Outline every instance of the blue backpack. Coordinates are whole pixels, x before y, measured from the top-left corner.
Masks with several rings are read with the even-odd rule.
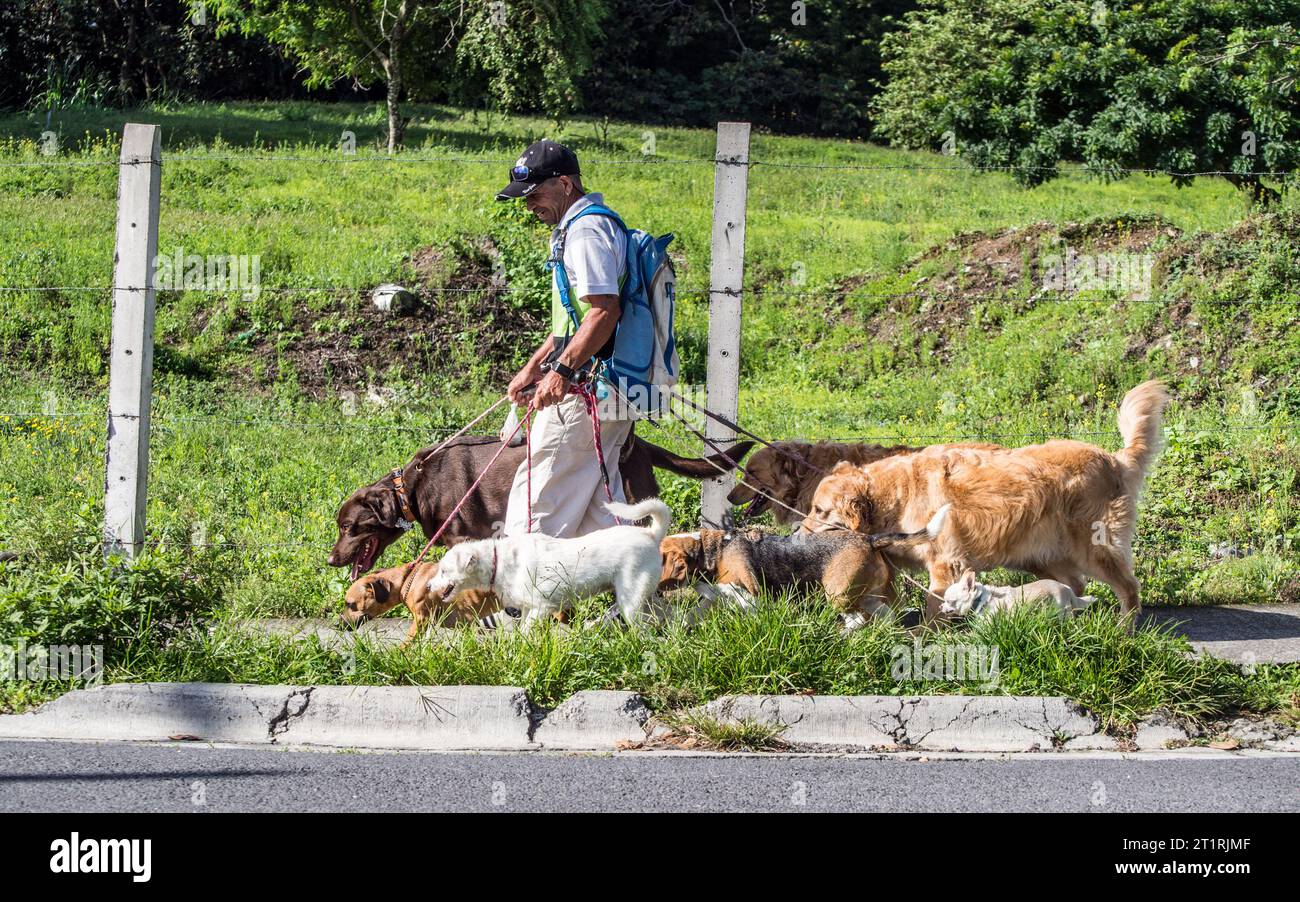
[[[665,250],[674,237],[671,233],[658,238],[640,229],[629,229],[618,215],[604,205],[592,204],[577,213],[569,224],[586,215],[608,215],[626,235],[627,275],[620,288],[620,317],[616,328],[612,355],[603,364],[603,376],[641,413],[660,412],[668,399],[667,389],[676,384],[681,367],[674,336],[675,271]],[[548,262],[563,304],[576,333],[580,323],[571,301],[569,279],[561,261],[568,225],[561,236],[556,257]]]

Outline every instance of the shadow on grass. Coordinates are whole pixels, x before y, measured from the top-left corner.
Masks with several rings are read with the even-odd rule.
[[[59,134],[62,151],[80,153],[109,136],[118,139],[127,121],[161,125],[165,152],[210,145],[218,141],[233,148],[269,150],[306,147],[337,148],[344,130],[354,132],[358,154],[382,151],[386,124],[382,103],[193,103],[174,107],[144,107],[120,109],[86,108],[54,111],[47,127]],[[496,152],[512,157],[524,143],[556,131],[553,123],[528,117],[479,114],[473,119],[463,117],[461,111],[444,105],[406,105],[403,112],[412,117],[404,138],[408,152],[431,146],[472,154]],[[45,112],[13,112],[0,115],[0,140],[36,142],[47,128]],[[634,152],[635,145],[624,147],[615,140],[604,146],[593,131],[590,136],[570,135],[565,139],[580,152]]]

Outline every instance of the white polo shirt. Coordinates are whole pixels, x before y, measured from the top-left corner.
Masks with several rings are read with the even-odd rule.
[[[564,215],[552,235],[552,254],[563,230],[567,227],[563,263],[571,290],[571,302],[580,322],[591,307],[581,299],[594,295],[618,295],[627,273],[627,240],[624,231],[611,217],[597,214],[586,215],[574,222],[574,217],[589,205],[604,203],[601,193],[590,193],[576,201]],[[571,334],[574,330],[553,281],[552,286],[552,334],[559,336]]]

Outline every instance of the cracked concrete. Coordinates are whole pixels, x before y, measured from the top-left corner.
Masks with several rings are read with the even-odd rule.
[[[523,689],[512,687],[265,686],[246,684],[149,683],[119,684],[74,691],[26,714],[0,716],[0,738],[118,740],[183,740],[222,743],[374,749],[463,750],[612,750],[645,741],[651,712],[639,694],[619,691],[578,692],[552,711],[534,708]],[[724,696],[701,707],[704,714],[720,722],[752,720],[782,727],[780,739],[797,747],[990,753],[1178,748],[1210,736],[1192,737],[1177,720],[1157,714],[1138,725],[1132,742],[1101,734],[1098,719],[1061,697],[965,696],[741,696]],[[1213,727],[1212,732],[1242,736],[1242,742],[1268,750],[1300,752],[1300,742],[1287,728],[1241,719]]]
[[[268,725],[268,737],[271,742],[275,742],[277,736],[286,732],[289,728],[290,718],[301,716],[307,709],[314,687],[308,687],[302,690],[295,690],[290,693],[279,713],[272,717]]]
[[[11,737],[51,738],[138,739],[158,740],[179,737],[255,743],[270,741],[276,716],[288,707],[293,697],[313,691],[309,687],[192,683],[145,683],[141,684],[116,684],[73,691],[26,714],[0,717],[0,735]]]
[[[620,744],[643,742],[646,738],[646,724],[652,714],[641,696],[634,692],[594,690],[576,693],[551,712],[539,712],[538,723],[532,737],[542,748],[568,749],[617,748]]]
[[[314,745],[368,748],[471,749],[524,749],[536,747],[530,740],[531,705],[522,689],[507,687],[441,687],[263,686],[248,684],[148,683],[113,685],[73,691],[26,714],[0,716],[0,738],[20,738],[124,740],[183,740],[259,744]]]
[[[721,721],[753,720],[785,727],[780,738],[793,743],[867,748],[896,747],[942,750],[999,751],[1050,750],[1074,738],[1095,735],[1101,727],[1097,719],[1077,709],[1064,698],[985,696],[731,696],[716,700],[702,707],[706,714]]]

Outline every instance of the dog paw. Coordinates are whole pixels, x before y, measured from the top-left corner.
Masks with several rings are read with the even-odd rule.
[[[866,625],[868,619],[865,615],[855,612],[841,616],[841,636],[846,637],[857,631]]]

